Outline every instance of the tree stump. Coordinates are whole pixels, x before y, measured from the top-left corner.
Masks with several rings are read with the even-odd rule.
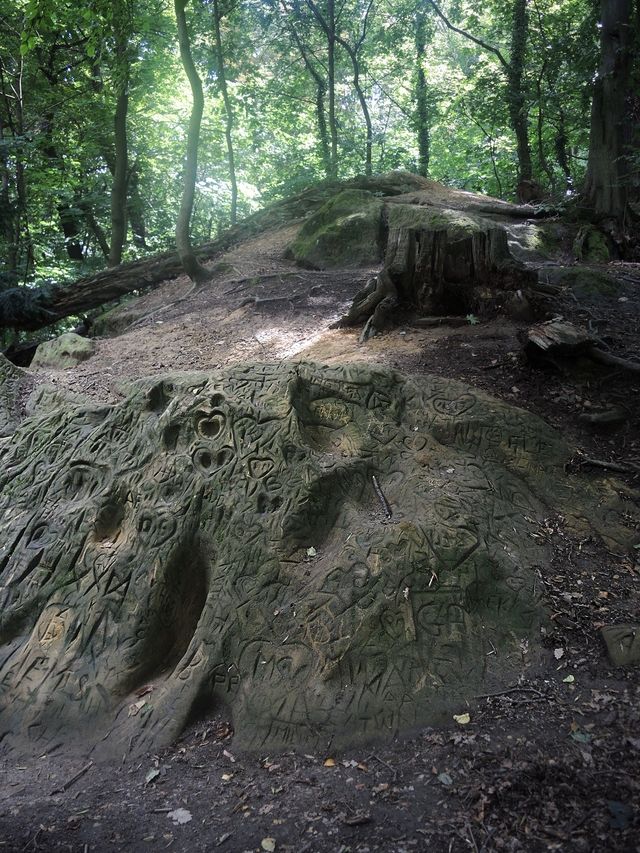
[[[479,219],[477,230],[469,234],[460,233],[459,229],[438,228],[428,229],[401,226],[389,228],[385,265],[377,280],[372,280],[356,295],[351,310],[340,320],[340,325],[347,326],[368,320],[363,338],[367,339],[382,329],[384,322],[394,307],[414,308],[424,316],[440,309],[470,311],[473,305],[494,297],[497,291],[512,291],[536,285],[537,273],[515,260],[509,250],[506,230],[489,227]],[[384,301],[385,309],[377,313]]]

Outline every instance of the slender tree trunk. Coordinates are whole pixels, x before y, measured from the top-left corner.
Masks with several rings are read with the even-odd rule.
[[[128,152],[126,124],[128,108],[128,81],[124,80],[117,98],[114,124],[115,128],[115,149],[116,153],[115,168],[111,192],[111,242],[108,262],[108,266],[116,266],[120,264],[122,259],[122,251],[126,237],[127,223],[126,209],[127,205],[127,186]]]
[[[354,74],[353,83],[355,89],[360,103],[365,122],[366,130],[365,169],[365,175],[370,178],[372,174],[372,125],[367,103],[359,81],[360,71],[359,66],[359,62],[356,51],[341,37],[336,37],[336,41],[345,49],[351,60]]]
[[[424,66],[427,42],[426,33],[426,15],[422,11],[417,15],[415,44],[416,54],[416,81],[415,86],[417,138],[418,146],[418,174],[427,177],[429,168],[430,152],[430,138],[429,115],[428,90]]]
[[[231,223],[235,226],[237,219],[237,198],[238,194],[232,134],[234,123],[233,113],[228,91],[224,66],[224,60],[220,28],[220,16],[218,0],[213,0],[213,9],[215,28],[217,61],[218,65],[218,77],[225,107],[226,116],[225,133],[227,145],[231,188]]]
[[[325,106],[326,88],[326,82],[314,66],[298,32],[294,23],[290,21],[289,28],[306,67],[316,84],[316,113],[321,154],[324,170],[327,177],[331,177],[331,155]],[[283,3],[284,12],[288,11],[285,4]]]
[[[331,136],[331,178],[337,177],[337,156],[338,140],[337,127],[335,111],[335,46],[336,42],[335,15],[335,5],[334,0],[328,0],[329,15],[328,28],[326,31],[328,42],[328,72],[329,94],[329,125]]]
[[[524,67],[528,29],[528,23],[527,0],[514,0],[510,62],[507,70],[508,84],[508,105],[511,122],[516,138],[519,171],[518,182],[532,179],[532,166],[527,123],[526,94],[524,84]]]
[[[183,193],[175,231],[177,251],[186,273],[195,282],[207,281],[211,274],[198,260],[192,247],[190,236],[190,221],[194,203],[197,172],[197,162],[200,128],[204,105],[204,97],[202,84],[193,61],[185,12],[187,0],[174,0],[181,60],[192,90],[193,104],[187,133],[187,152],[185,168]]]
[[[571,171],[567,155],[568,138],[566,132],[564,116],[564,111],[560,108],[557,132],[554,141],[554,148],[556,161],[564,173],[566,181],[566,190],[570,190],[573,185]]]
[[[110,202],[111,206],[111,242],[108,262],[109,266],[118,266],[121,262],[127,227],[127,192],[128,158],[127,125],[129,76],[128,31],[127,8],[124,0],[114,0],[113,21],[113,33],[116,45],[116,74],[117,96],[114,120],[115,146],[115,160]]]
[[[144,214],[144,207],[139,188],[139,172],[140,170],[138,162],[135,162],[129,173],[127,184],[127,193],[128,197],[127,206],[127,212],[135,245],[143,248],[147,248],[146,241],[146,230]]]
[[[626,93],[632,66],[631,0],[601,0],[601,35],[599,68],[595,82],[591,113],[589,157],[583,194],[588,204],[598,214],[614,215],[623,223],[627,210],[627,186],[628,164],[624,155],[623,136],[623,124]]]
[[[0,153],[1,167],[1,186],[0,197],[2,205],[0,212],[4,235],[7,247],[7,264],[8,272],[14,274],[17,270],[17,254],[15,233],[12,212],[12,205],[10,195],[10,179],[4,145]],[[2,118],[0,115],[0,143],[4,142],[5,138]]]

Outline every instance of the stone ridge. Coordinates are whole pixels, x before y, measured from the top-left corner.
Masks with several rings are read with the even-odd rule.
[[[0,724],[7,745],[44,752],[54,744],[85,743],[112,751],[156,749],[173,741],[195,714],[220,702],[231,706],[238,744],[246,749],[323,748],[383,739],[437,720],[487,688],[506,684],[521,671],[523,639],[534,654],[548,618],[536,569],[550,556],[535,531],[555,507],[576,530],[599,530],[616,549],[632,547],[631,532],[620,523],[624,506],[610,482],[565,477],[570,448],[541,420],[452,380],[406,376],[382,367],[283,362],[246,364],[213,373],[173,374],[135,382],[125,402],[99,407],[43,391],[31,414],[0,448],[0,512],[3,534],[0,552]]]

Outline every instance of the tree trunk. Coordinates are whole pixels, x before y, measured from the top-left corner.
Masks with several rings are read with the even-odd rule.
[[[324,170],[327,177],[332,177],[331,154],[325,108],[326,82],[310,60],[309,53],[305,47],[294,23],[290,22],[289,27],[305,65],[316,85],[316,111],[321,154]],[[288,11],[283,1],[283,9]]]
[[[328,42],[328,71],[329,93],[329,126],[331,137],[331,162],[330,177],[334,179],[337,175],[337,161],[338,157],[337,152],[338,143],[337,126],[335,112],[335,7],[334,0],[328,0],[329,14],[328,30],[326,30]]]
[[[199,77],[192,57],[185,11],[187,0],[174,0],[181,60],[192,90],[193,104],[187,135],[187,154],[185,168],[183,194],[175,231],[177,251],[185,271],[194,282],[206,281],[210,276],[209,271],[199,263],[191,244],[190,233],[190,223],[195,194],[198,149],[201,121],[204,108],[204,99],[202,83]]]
[[[336,40],[345,49],[351,60],[354,74],[353,83],[355,89],[360,103],[365,122],[366,130],[365,165],[365,174],[368,178],[372,176],[372,125],[368,108],[365,96],[359,81],[360,72],[357,52],[342,38],[336,36]]]
[[[0,212],[0,219],[7,248],[7,264],[8,272],[13,276],[17,271],[17,251],[16,240],[10,195],[10,179],[7,160],[6,150],[4,144],[0,150],[0,159],[1,183],[0,198],[2,205]],[[4,126],[0,115],[0,144],[5,141]]]
[[[225,107],[226,117],[225,132],[228,154],[231,189],[231,223],[235,226],[237,219],[237,199],[238,195],[232,135],[234,119],[226,81],[220,27],[220,16],[218,0],[214,0],[213,8],[216,42],[216,50],[218,69],[218,77]]]
[[[532,179],[532,170],[531,155],[528,135],[526,99],[524,87],[524,68],[528,30],[527,0],[514,0],[510,62],[507,70],[508,86],[507,98],[510,117],[513,129],[516,136],[518,163],[518,182]]]
[[[115,147],[116,151],[115,172],[113,179],[111,193],[111,242],[108,262],[110,267],[120,265],[122,258],[122,251],[126,235],[127,218],[126,214],[127,200],[127,186],[128,154],[126,122],[128,109],[128,82],[124,80],[117,98],[114,122],[115,130]]]
[[[623,124],[625,100],[632,64],[632,53],[631,5],[630,0],[601,0],[601,28],[600,61],[594,88],[591,115],[589,157],[583,194],[589,206],[594,209],[597,215],[612,215],[623,224],[627,210],[627,186],[628,164],[624,155],[623,136]]]
[[[417,67],[415,88],[416,108],[416,124],[418,148],[418,173],[424,177],[428,176],[430,153],[430,136],[428,90],[424,66],[426,51],[426,13],[419,13],[416,22],[416,36],[415,40],[416,58],[416,67]]]
[[[146,230],[144,214],[144,205],[139,190],[139,165],[136,161],[130,171],[127,183],[128,200],[127,205],[127,212],[131,227],[134,244],[142,248],[147,248],[146,241]]]

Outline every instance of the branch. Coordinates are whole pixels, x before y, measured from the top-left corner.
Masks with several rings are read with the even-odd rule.
[[[438,15],[449,29],[459,34],[465,38],[471,41],[497,56],[500,62],[508,72],[510,69],[510,65],[505,59],[499,49],[475,37],[469,33],[454,26],[445,16],[433,0],[427,0]]]
[[[640,373],[640,364],[626,360],[605,352],[596,347],[591,347],[587,350],[587,354],[594,360],[609,366],[615,366],[623,368],[633,372]]]

